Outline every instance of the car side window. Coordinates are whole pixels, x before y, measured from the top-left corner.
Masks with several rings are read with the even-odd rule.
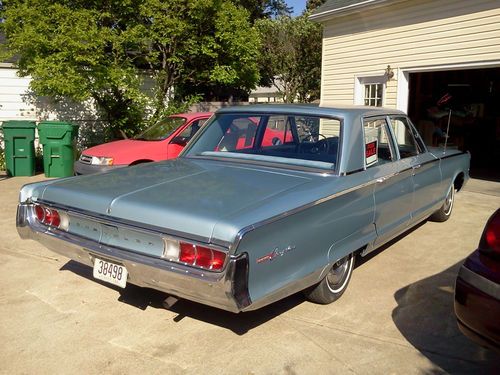
[[[195,135],[200,128],[202,124],[207,120],[204,119],[202,120],[196,120],[184,129],[179,135],[179,137],[181,137],[188,141]]]
[[[405,117],[391,117],[390,121],[393,132],[397,145],[401,159],[410,157],[418,155],[419,151],[419,148],[413,134],[412,129],[408,121]]]
[[[393,148],[391,144],[391,139],[388,132],[386,120],[384,119],[365,119],[364,122],[365,150],[365,162],[367,167],[378,165],[392,161],[396,159]]]
[[[273,146],[293,142],[293,136],[291,130],[290,116],[276,115],[274,116],[270,116],[267,122],[262,142],[262,147]]]
[[[256,133],[258,125],[260,121],[260,117],[248,117],[244,116],[242,117],[237,117],[232,120],[216,148],[216,151],[226,151],[230,152],[248,149],[252,149],[256,140]]]

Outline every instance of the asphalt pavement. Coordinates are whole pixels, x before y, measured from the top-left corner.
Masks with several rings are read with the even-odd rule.
[[[42,180],[44,175],[0,179],[0,373],[7,374],[202,374],[437,374],[444,373],[477,374],[500,373],[500,356],[469,341],[457,328],[453,311],[453,293],[455,277],[464,258],[475,249],[487,218],[500,204],[500,183],[471,183],[472,189],[457,193],[453,216],[445,223],[426,222],[356,265],[348,290],[336,303],[324,306],[307,302],[300,293],[257,311],[238,315],[182,300],[168,310],[161,307],[165,294],[132,286],[120,290],[93,279],[91,269],[52,253],[36,242],[20,240],[15,228],[15,215],[19,188],[26,183]]]

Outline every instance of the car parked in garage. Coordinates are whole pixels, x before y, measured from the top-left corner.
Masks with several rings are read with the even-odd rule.
[[[172,115],[150,127],[134,138],[110,142],[89,148],[83,151],[79,159],[74,164],[74,170],[77,175],[107,171],[113,169],[149,162],[170,159],[177,157],[181,151],[212,113],[185,113]]]
[[[455,194],[468,179],[470,155],[456,150],[428,149],[405,114],[397,110],[369,107],[322,107],[299,105],[257,105],[225,108],[217,112],[176,159],[104,173],[25,185],[21,190],[17,216],[17,229],[22,238],[35,239],[54,251],[93,267],[94,277],[122,287],[128,283],[157,289],[176,296],[234,312],[254,310],[301,290],[312,301],[324,304],[335,301],[344,293],[350,280],[356,255],[364,256],[427,218],[443,222],[451,216]]]
[[[500,353],[500,208],[490,218],[486,224],[477,250],[472,253],[465,261],[461,267],[456,281],[455,294],[455,311],[459,328],[467,337],[480,344],[495,349]]]

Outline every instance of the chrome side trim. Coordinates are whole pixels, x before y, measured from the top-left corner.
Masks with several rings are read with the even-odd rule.
[[[439,162],[441,160],[437,158],[436,159],[427,161],[420,163],[420,167],[431,163]],[[431,155],[435,157],[432,153]]]
[[[290,210],[274,216],[264,220],[260,221],[248,226],[241,229],[236,236],[235,241],[231,245],[228,252],[233,253],[237,249],[244,236],[249,232],[265,225],[267,225],[315,206],[333,199],[344,195],[367,187],[376,184],[378,180],[374,180],[349,188],[312,202],[296,208]],[[387,176],[387,179],[391,178],[399,174],[399,172],[396,172]]]
[[[467,283],[473,286],[481,291],[486,294],[500,301],[500,285],[472,271],[462,265],[459,271],[458,277],[465,281]]]
[[[464,151],[462,152],[450,155],[448,155],[441,157],[437,157],[440,159],[438,160],[443,160],[448,158],[462,155],[469,154],[471,154],[467,151]]]

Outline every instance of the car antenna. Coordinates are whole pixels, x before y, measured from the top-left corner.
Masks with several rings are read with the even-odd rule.
[[[449,111],[447,125],[446,133],[445,138],[445,142],[443,150],[443,154],[447,153],[446,152],[447,144],[449,136],[449,131],[451,120],[452,110],[450,106]],[[447,103],[448,102],[452,99],[452,96],[447,93],[444,95],[438,100],[437,105],[440,106]]]

